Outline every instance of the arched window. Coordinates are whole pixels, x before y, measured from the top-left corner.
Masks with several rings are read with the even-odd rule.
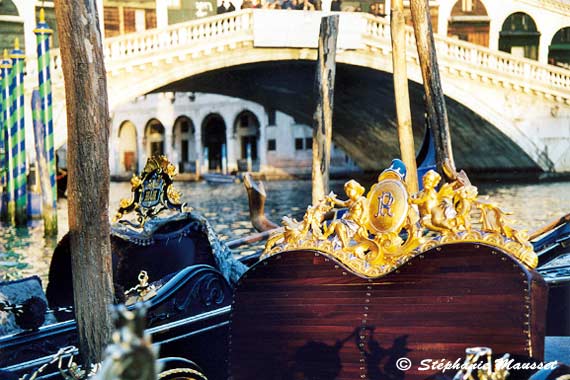
[[[490,19],[484,5],[481,0],[458,0],[452,10],[448,26],[448,36],[453,37],[479,45],[489,47],[489,41]]]
[[[185,116],[180,116],[175,122],[173,128],[173,147],[177,155],[179,162],[179,173],[188,172],[195,172],[195,162],[197,158],[195,143],[195,130],[191,119]]]
[[[523,57],[536,60],[538,59],[538,55],[540,34],[532,17],[525,13],[519,12],[510,15],[503,24],[499,39],[499,50],[510,53],[519,57]]]
[[[151,157],[155,155],[163,155],[165,151],[164,140],[164,136],[165,130],[162,124],[156,119],[151,119],[147,124],[145,128],[145,141],[147,156]]]
[[[20,40],[20,45],[24,47],[24,29],[23,22],[10,20],[8,21],[0,20],[0,54],[6,49],[10,52],[14,47],[14,41],[16,37]],[[18,10],[12,0],[4,0],[0,2],[0,15],[5,16],[19,16]]]
[[[570,27],[566,27],[561,29],[557,32],[553,38],[549,47],[549,54],[548,59],[549,63],[555,65],[563,67],[570,69]]]
[[[208,169],[218,171],[222,170],[223,166],[222,161],[222,152],[226,143],[226,126],[222,117],[218,114],[209,114],[204,120],[202,124],[202,139],[203,147],[208,149],[208,154],[206,158],[208,159]]]
[[[259,122],[256,116],[250,110],[243,110],[236,118],[234,124],[234,132],[239,145],[239,157],[243,160],[247,159],[247,148],[249,144],[251,152],[251,159],[255,161],[258,157],[258,152],[259,126]]]
[[[135,125],[129,121],[124,121],[119,128],[118,139],[120,170],[124,173],[134,173],[138,172],[137,161],[138,163],[137,150],[137,133]]]

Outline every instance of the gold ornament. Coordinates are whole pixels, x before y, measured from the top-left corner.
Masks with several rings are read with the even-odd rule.
[[[423,176],[423,190],[411,196],[405,182],[405,166],[399,161],[383,172],[365,197],[365,189],[357,182],[351,179],[343,186],[348,199],[340,201],[333,192],[315,205],[309,206],[301,223],[289,217],[283,217],[283,229],[270,237],[266,245],[262,258],[285,250],[316,249],[333,256],[359,275],[370,277],[375,277],[386,274],[416,255],[442,244],[458,242],[473,242],[489,244],[505,251],[531,269],[536,267],[538,259],[527,239],[526,232],[514,229],[506,218],[507,214],[494,204],[477,201],[477,187],[472,185],[464,172],[449,171],[448,176],[453,180],[436,189],[442,177],[433,170]],[[333,210],[336,205],[346,209],[341,218],[325,221],[325,216]],[[473,221],[477,212],[481,215],[480,220]]]
[[[112,222],[122,222],[128,224],[133,227],[142,228],[148,220],[155,217],[160,213],[168,210],[179,211],[190,211],[185,204],[181,203],[181,193],[175,190],[173,184],[173,179],[176,175],[176,169],[168,160],[165,156],[154,156],[148,159],[144,169],[140,176],[133,175],[131,182],[132,199],[121,199],[119,208]],[[134,211],[136,214],[136,222],[122,220],[123,216]]]

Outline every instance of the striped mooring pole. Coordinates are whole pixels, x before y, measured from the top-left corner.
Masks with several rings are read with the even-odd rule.
[[[2,71],[3,83],[2,89],[3,117],[4,126],[3,130],[5,145],[5,157],[6,193],[5,216],[4,220],[12,224],[15,224],[15,200],[14,167],[12,126],[13,117],[12,116],[11,97],[12,81],[13,77],[12,70],[12,63],[9,57],[8,50],[5,48],[3,59],[0,64],[0,70]]]
[[[45,21],[45,14],[43,8],[40,11],[40,20],[34,32],[36,34],[39,83],[39,91],[42,109],[41,116],[42,122],[46,127],[45,146],[50,183],[50,189],[42,189],[42,191],[51,191],[51,205],[44,205],[42,213],[44,222],[44,230],[46,236],[53,236],[57,235],[57,210],[56,167],[54,143],[53,128],[52,103],[52,95],[50,71],[50,38],[53,33],[53,31]],[[46,200],[46,197],[41,198]]]
[[[4,97],[3,93],[4,79],[4,73],[2,69],[0,69],[0,220],[6,220],[6,204],[5,206],[6,199],[5,195],[6,185],[5,169],[6,165],[5,160],[6,156],[5,143],[5,136],[4,107]],[[0,64],[2,63],[0,59]]]
[[[17,225],[25,225],[27,222],[27,176],[25,134],[24,107],[24,61],[25,57],[24,52],[20,50],[18,37],[16,39],[10,57],[12,60],[12,70],[11,113],[12,121],[11,125],[12,151],[12,156],[14,160],[13,171],[15,198],[15,220]]]

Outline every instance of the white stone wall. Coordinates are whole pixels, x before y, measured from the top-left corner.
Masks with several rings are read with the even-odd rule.
[[[194,145],[190,150],[190,160],[197,159],[204,171],[203,123],[208,116],[214,114],[221,116],[225,123],[228,161],[228,171],[237,170],[237,160],[241,158],[241,144],[239,137],[245,133],[252,133],[252,128],[236,131],[234,126],[240,114],[245,111],[251,112],[259,123],[259,131],[257,135],[257,149],[258,161],[256,166],[261,172],[272,173],[309,173],[311,169],[311,151],[306,139],[312,137],[312,130],[309,126],[297,124],[292,117],[276,111],[275,125],[268,126],[268,115],[262,106],[256,103],[220,95],[197,93],[159,93],[139,97],[134,101],[117,107],[112,114],[112,126],[110,142],[110,152],[111,174],[116,175],[127,174],[122,166],[124,158],[120,156],[126,142],[121,143],[119,139],[121,126],[126,122],[132,123],[136,129],[137,162],[139,170],[143,167],[148,156],[149,144],[145,140],[145,129],[151,120],[157,120],[164,126],[164,152],[171,161],[176,162],[181,158],[180,142],[174,140],[174,127],[177,120],[182,117],[189,119],[193,127],[189,135],[194,138],[190,143]],[[359,170],[341,149],[337,148],[332,150],[333,171]],[[268,151],[268,139],[275,139],[276,151]],[[295,150],[295,138],[303,139],[303,149]]]

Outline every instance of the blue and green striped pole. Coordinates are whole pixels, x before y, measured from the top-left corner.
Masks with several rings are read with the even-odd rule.
[[[27,222],[27,176],[26,157],[25,134],[24,107],[24,61],[25,57],[24,53],[19,46],[19,39],[16,37],[14,47],[10,55],[12,62],[12,73],[13,77],[12,84],[13,89],[11,102],[12,112],[11,134],[12,136],[12,156],[14,160],[14,171],[13,175],[14,179],[15,195],[15,220],[17,225],[25,225]]]
[[[4,81],[3,70],[0,69],[0,220],[6,220],[6,207],[5,203],[6,199],[5,194],[6,187],[5,168],[5,145],[4,130],[5,126],[4,117],[4,95],[2,90],[4,85]]]
[[[42,213],[44,221],[44,231],[47,236],[53,235],[57,235],[57,202],[56,179],[56,167],[53,130],[52,99],[50,69],[50,38],[53,33],[53,31],[45,21],[45,16],[43,8],[40,11],[40,20],[35,30],[37,45],[37,54],[39,81],[39,90],[42,108],[41,117],[46,129],[45,145],[50,183],[50,189],[44,189],[51,192],[51,205],[44,205]],[[42,199],[47,199],[43,196]]]
[[[5,161],[6,185],[6,208],[5,221],[15,224],[15,187],[13,174],[14,172],[14,160],[12,154],[12,123],[13,119],[11,113],[12,109],[11,105],[12,73],[12,64],[8,52],[5,48],[3,59],[0,64],[0,70],[2,71],[3,83],[2,89],[3,99],[3,111],[5,151],[6,152]]]

